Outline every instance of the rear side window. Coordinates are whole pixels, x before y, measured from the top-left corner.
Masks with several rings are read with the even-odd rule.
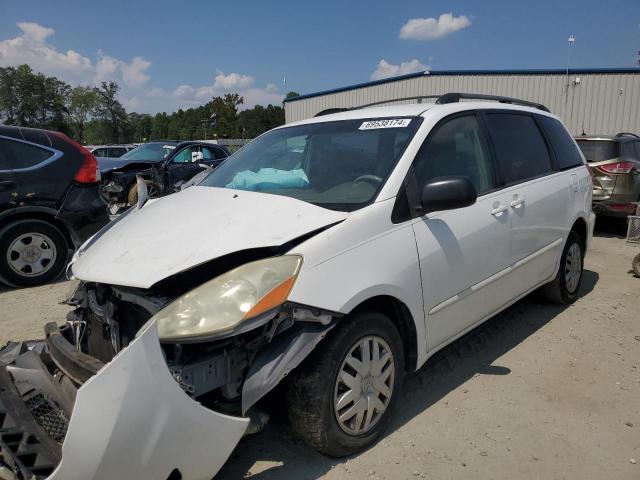
[[[214,147],[208,147],[204,146],[202,149],[205,161],[206,160],[222,159],[227,157],[226,153],[221,149]]]
[[[619,157],[620,155],[619,143],[612,140],[578,140],[578,144],[588,162],[598,162],[613,159]]]
[[[482,131],[475,116],[469,115],[448,120],[436,127],[435,131],[429,137],[417,155],[414,164],[416,179],[420,189],[431,179],[443,176],[463,176],[469,178],[474,185],[478,194],[485,193],[493,188],[489,156]]]
[[[13,170],[32,167],[39,164],[53,156],[51,151],[29,144],[0,138],[0,151]]]
[[[488,113],[487,119],[495,150],[497,160],[502,177],[506,184],[518,183],[550,173],[552,169],[551,161],[545,141],[534,119],[528,115],[505,113]]]
[[[638,158],[636,154],[637,149],[636,148],[637,142],[628,141],[628,142],[623,143],[621,146],[621,156],[625,159],[634,159]]]
[[[550,117],[539,115],[538,118],[541,123],[554,151],[557,161],[559,169],[563,170],[575,167],[584,164],[578,150],[573,140],[560,121]]]
[[[108,156],[116,158],[120,157],[126,153],[128,151],[124,148],[111,148],[110,151],[110,155]]]

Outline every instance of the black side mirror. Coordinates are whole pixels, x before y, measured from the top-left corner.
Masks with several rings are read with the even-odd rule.
[[[456,176],[449,177],[437,177],[431,180],[423,187],[421,197],[422,214],[438,211],[455,209],[465,207],[474,204],[477,198],[477,193],[473,184],[468,177]]]

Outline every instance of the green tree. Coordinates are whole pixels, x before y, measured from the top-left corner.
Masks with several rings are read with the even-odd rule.
[[[285,99],[295,98],[296,97],[300,96],[299,92],[291,91],[286,94]]]
[[[34,73],[27,64],[16,67],[6,67],[0,68],[0,115],[6,124],[30,127],[44,128],[68,131],[65,121],[65,101],[70,91],[70,86],[55,77],[49,77],[39,73]]]
[[[80,143],[84,142],[85,127],[90,118],[96,111],[98,104],[98,95],[95,89],[88,87],[79,86],[72,89],[68,95],[67,106],[67,112],[69,121],[73,129],[74,136]]]
[[[98,97],[98,102],[96,110],[96,116],[100,119],[109,123],[110,127],[110,134],[109,143],[121,142],[126,125],[127,117],[126,112],[124,108],[117,98],[117,95],[120,88],[118,84],[114,82],[102,82],[100,87],[96,88],[96,92]]]
[[[238,106],[244,103],[244,98],[237,93],[227,93],[222,97],[218,96],[213,98],[211,105],[212,113],[216,113],[216,134],[221,138],[236,138],[238,135],[237,116],[238,112]]]

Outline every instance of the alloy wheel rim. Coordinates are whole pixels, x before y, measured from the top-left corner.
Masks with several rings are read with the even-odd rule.
[[[333,406],[336,420],[341,429],[346,433],[352,435],[359,435],[367,433],[379,422],[389,405],[393,391],[395,376],[395,361],[391,349],[386,341],[378,336],[368,336],[361,339],[351,347],[342,363],[335,381]]]
[[[574,293],[577,289],[582,271],[582,259],[580,247],[577,243],[573,243],[570,247],[567,253],[565,265],[565,281],[567,289],[570,293]]]
[[[16,238],[10,245],[6,253],[7,262],[11,269],[17,274],[24,277],[32,277],[44,274],[52,268],[55,262],[57,253],[55,245],[51,238],[41,233],[26,233]]]

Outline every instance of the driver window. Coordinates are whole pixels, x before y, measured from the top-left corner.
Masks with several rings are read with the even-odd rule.
[[[416,178],[419,188],[434,178],[444,176],[463,176],[469,178],[475,186],[478,195],[485,193],[493,188],[489,157],[483,133],[475,116],[470,115],[451,119],[437,127],[421,148],[415,159],[414,164]]]
[[[186,147],[180,151],[171,159],[172,163],[192,163],[192,154],[195,150],[194,147]]]

